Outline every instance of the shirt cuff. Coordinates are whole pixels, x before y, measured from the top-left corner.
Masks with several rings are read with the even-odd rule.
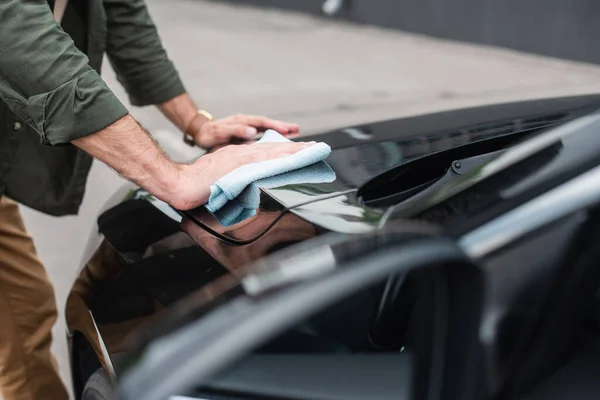
[[[27,110],[35,128],[41,136],[42,144],[53,145],[65,144],[77,139],[90,135],[105,128],[129,113],[127,109],[118,99],[98,74],[91,70],[67,82],[50,92],[36,95],[29,98],[27,104]]]
[[[120,79],[128,94],[131,104],[137,106],[143,106],[160,104],[168,101],[177,96],[186,92],[185,88],[173,64],[170,60],[166,60],[148,68],[146,65],[142,70],[132,71],[122,75]]]

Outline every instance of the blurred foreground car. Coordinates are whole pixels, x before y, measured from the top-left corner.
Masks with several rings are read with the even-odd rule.
[[[181,214],[141,190],[128,187],[117,193],[100,216],[66,306],[74,389],[77,399],[116,399],[126,400],[201,399],[209,400],[240,399],[367,400],[402,399],[577,399],[600,398],[600,306],[597,295],[600,279],[600,96],[584,96],[489,106],[376,123],[324,134],[315,139],[331,144],[333,151],[327,162],[338,177],[331,183],[292,184],[261,190],[259,207],[238,220],[224,219],[201,208]]]

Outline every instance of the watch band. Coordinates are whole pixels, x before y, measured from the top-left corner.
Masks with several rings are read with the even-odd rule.
[[[213,121],[214,119],[212,115],[207,111],[199,108],[198,113],[199,114],[203,116],[209,121]]]
[[[187,133],[184,133],[183,141],[190,146],[195,146],[195,140],[193,136]]]
[[[195,146],[195,141],[194,137],[190,134],[186,132],[185,131],[183,139],[185,143],[191,146]],[[197,113],[207,119],[207,121],[213,121],[214,119],[213,117],[208,111],[200,109],[201,110],[197,110]]]

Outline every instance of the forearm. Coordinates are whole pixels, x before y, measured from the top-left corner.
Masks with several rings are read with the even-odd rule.
[[[196,105],[189,95],[188,93],[184,93],[164,103],[158,105],[159,110],[176,126],[183,132],[198,131],[203,123],[209,121],[203,115],[199,114]]]
[[[209,198],[211,185],[230,172],[246,164],[287,156],[307,147],[315,143],[271,143],[252,146],[245,145],[235,146],[228,146],[218,152],[206,155],[190,164],[177,164],[170,161],[148,134],[129,114],[109,126],[88,136],[71,141],[72,143],[108,165],[124,177],[134,182],[155,196],[179,210],[189,210],[207,203]]]
[[[144,129],[131,116],[127,115],[106,128],[88,136],[73,141],[72,143],[109,166],[125,178],[132,181],[164,201],[169,202],[174,198],[174,191],[177,184],[181,166],[172,162],[164,153]]]
[[[168,101],[157,105],[160,111],[176,126],[183,132],[185,131],[191,122],[198,114],[196,105],[187,92],[175,97]]]

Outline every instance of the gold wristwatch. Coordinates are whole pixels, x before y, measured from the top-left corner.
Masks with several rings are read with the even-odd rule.
[[[183,139],[185,143],[191,146],[195,146],[195,141],[194,136],[190,134],[187,132],[184,133],[184,137]],[[198,110],[197,113],[207,119],[207,121],[213,121],[213,117],[208,111],[204,110]]]

